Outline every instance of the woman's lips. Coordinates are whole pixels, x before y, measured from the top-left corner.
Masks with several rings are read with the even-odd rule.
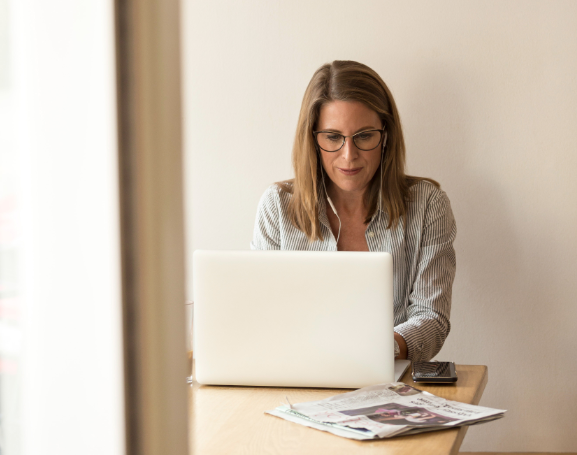
[[[362,170],[362,167],[358,168],[348,169],[341,168],[337,168],[339,171],[345,175],[350,176],[354,175],[358,173]]]

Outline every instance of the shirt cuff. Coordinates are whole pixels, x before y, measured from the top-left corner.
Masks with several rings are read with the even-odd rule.
[[[422,357],[427,354],[424,352],[425,341],[420,334],[421,330],[409,322],[405,322],[394,327],[394,331],[403,337],[407,345],[407,358],[412,361],[430,360]]]

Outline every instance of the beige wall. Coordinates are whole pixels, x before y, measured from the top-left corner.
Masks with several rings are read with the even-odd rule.
[[[299,106],[307,83],[317,66],[334,59],[353,59],[368,64],[380,73],[396,97],[407,138],[409,172],[438,179],[451,199],[458,226],[457,252],[458,264],[452,316],[452,332],[439,358],[469,364],[488,364],[490,380],[481,404],[508,409],[506,419],[470,429],[462,450],[477,451],[577,451],[575,402],[577,293],[577,178],[577,1],[361,1],[287,0],[275,2],[252,0],[242,1],[184,1],[187,176],[188,180],[189,254],[196,248],[247,249],[250,243],[257,201],[270,182],[291,177],[290,154]]]

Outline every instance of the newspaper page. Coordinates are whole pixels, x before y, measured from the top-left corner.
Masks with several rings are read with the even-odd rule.
[[[361,440],[366,439],[387,438],[399,435],[411,434],[485,422],[503,417],[506,411],[478,406],[447,400],[403,383],[391,383],[366,387],[318,401],[283,405],[268,413],[300,424],[330,432],[348,438]]]

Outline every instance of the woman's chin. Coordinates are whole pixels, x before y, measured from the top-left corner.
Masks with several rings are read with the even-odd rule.
[[[362,192],[366,189],[367,185],[363,182],[353,182],[349,180],[344,181],[334,182],[338,189],[344,192],[353,193],[357,193]]]

